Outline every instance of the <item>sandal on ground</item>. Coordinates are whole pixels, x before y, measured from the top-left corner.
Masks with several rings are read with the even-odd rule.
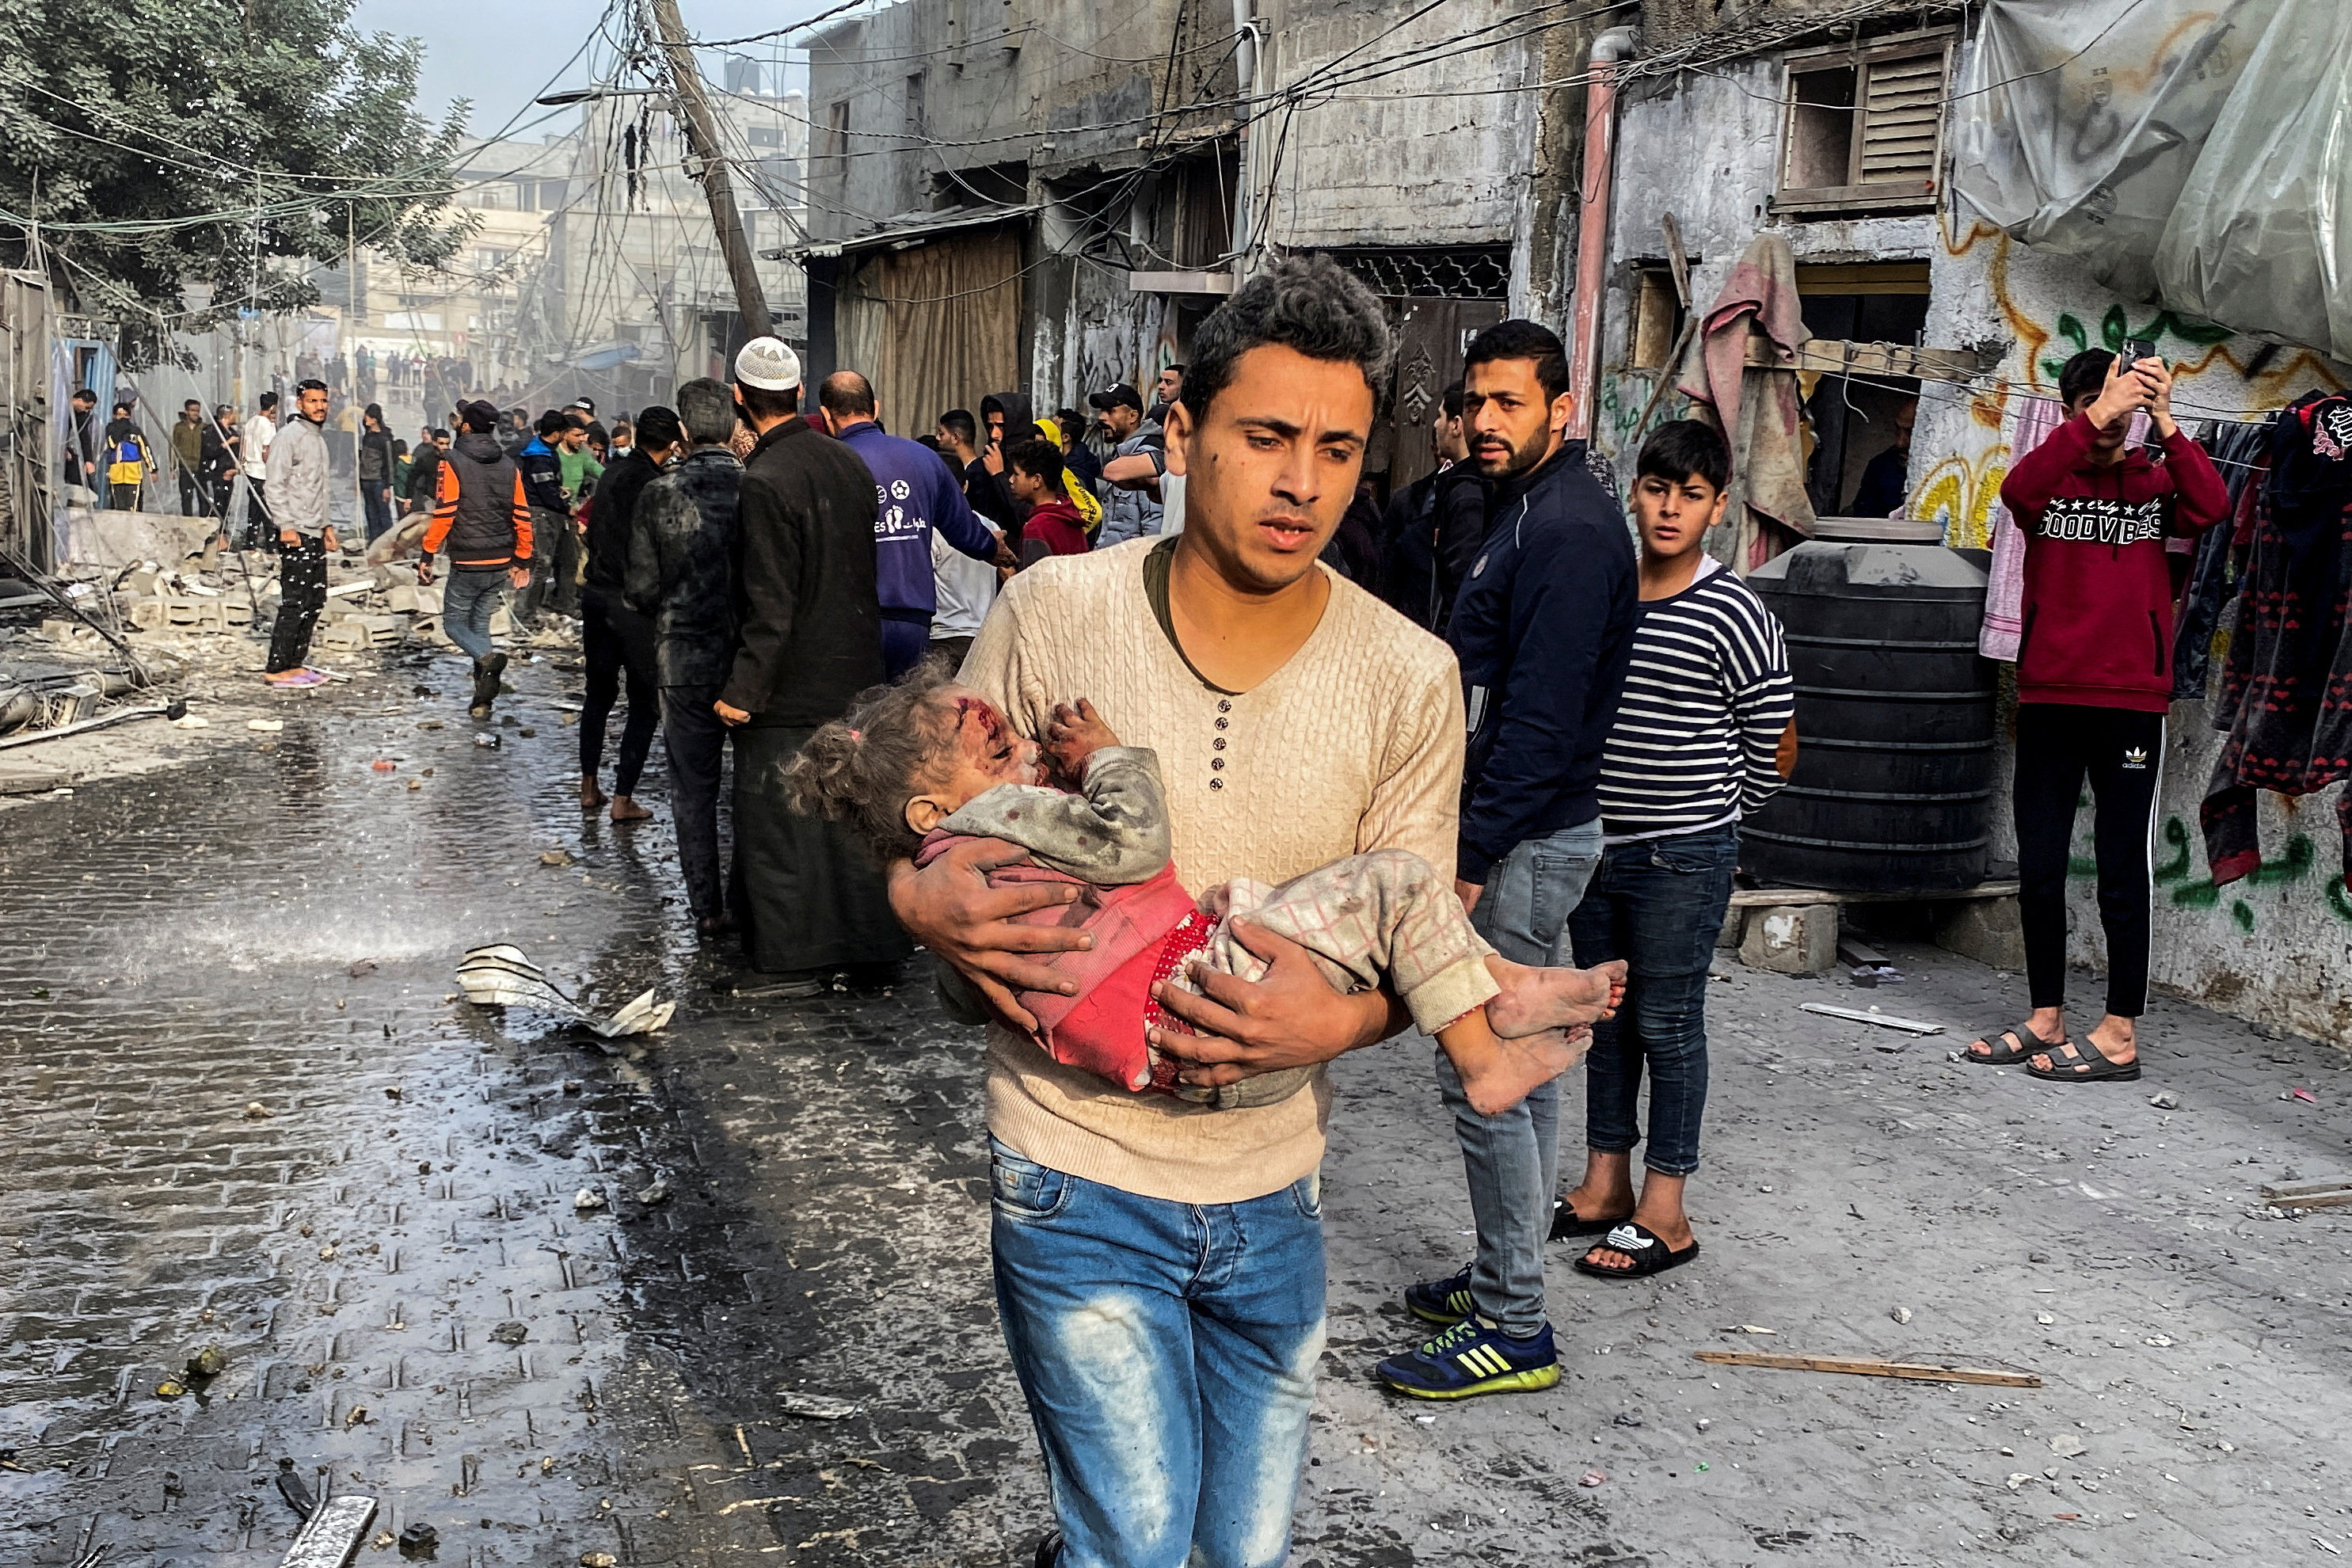
[[[1557,1202],[1553,1219],[1549,1233],[1549,1239],[1555,1240],[1591,1235],[1601,1235],[1624,1222],[1624,1217],[1610,1218],[1589,1218],[1580,1215],[1564,1198]]]
[[[2110,1080],[2118,1081],[2137,1080],[2142,1076],[2140,1061],[2117,1062],[2103,1054],[2095,1039],[2086,1035],[2080,1047],[2071,1041],[2063,1043],[2050,1053],[2053,1064],[2047,1068],[2027,1064],[2028,1075],[2046,1080],[2071,1083]]]
[[[1681,1251],[1672,1251],[1655,1233],[1636,1222],[1627,1221],[1619,1225],[1573,1264],[1577,1270],[1601,1279],[1625,1279],[1643,1278],[1674,1268],[1696,1258],[1700,1247],[1696,1239]],[[1591,1252],[1605,1249],[1622,1253],[1633,1260],[1628,1268],[1600,1267],[1590,1260]]]
[[[2027,1025],[2021,1024],[2011,1028],[1982,1035],[1970,1044],[1984,1043],[1992,1048],[1986,1054],[1979,1054],[1964,1047],[1959,1056],[1963,1061],[1979,1065],[2005,1066],[2024,1063],[2036,1054],[2053,1053],[2069,1043],[2066,1039],[2045,1040],[2034,1034]],[[2014,1042],[2012,1050],[2004,1041]]]

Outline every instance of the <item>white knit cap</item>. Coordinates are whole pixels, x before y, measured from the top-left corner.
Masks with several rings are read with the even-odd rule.
[[[788,344],[771,335],[750,340],[738,353],[734,363],[735,380],[740,384],[764,390],[780,391],[796,388],[802,384],[802,367],[797,355]]]

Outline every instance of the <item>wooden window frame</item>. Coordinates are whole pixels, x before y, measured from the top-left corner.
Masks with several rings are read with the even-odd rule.
[[[1953,35],[1949,29],[1927,29],[1837,47],[1801,51],[1783,57],[1782,119],[1772,211],[1790,214],[1933,209],[1941,187],[1941,163],[1952,78]],[[1860,176],[1868,140],[1864,113],[1868,100],[1870,72],[1874,67],[1935,58],[1941,88],[1936,120],[1936,145],[1929,176],[1922,180],[1863,182]],[[1849,139],[1846,184],[1824,186],[1793,186],[1787,184],[1800,126],[1796,98],[1800,77],[1841,67],[1855,72],[1855,122]]]

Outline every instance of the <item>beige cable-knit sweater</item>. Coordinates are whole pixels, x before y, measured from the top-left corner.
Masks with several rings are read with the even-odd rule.
[[[1322,621],[1287,664],[1254,690],[1228,698],[1202,685],[1166,637],[1148,601],[1142,566],[1156,540],[1145,539],[1089,554],[1048,558],[1019,574],[998,600],[963,666],[963,680],[999,702],[1022,731],[1041,737],[1054,703],[1088,697],[1123,742],[1157,751],[1170,799],[1176,868],[1192,892],[1242,876],[1278,884],[1345,856],[1384,847],[1412,850],[1451,881],[1465,735],[1459,679],[1450,648],[1336,574]],[[1319,1166],[1330,1094],[1324,1075],[1286,1102],[1254,1109],[1208,1110],[1157,1094],[1134,1094],[1052,1060],[1025,1038],[997,1024],[989,1027],[988,1126],[1002,1142],[1041,1164],[1140,1194],[1183,1203],[1235,1203],[1277,1191]]]

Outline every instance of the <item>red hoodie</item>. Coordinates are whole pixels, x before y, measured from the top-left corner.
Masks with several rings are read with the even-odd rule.
[[[1085,532],[1083,520],[1074,505],[1066,499],[1055,496],[1034,506],[1023,524],[1023,542],[1035,541],[1044,543],[1054,555],[1087,552],[1090,547]]]
[[[2178,429],[2165,443],[2166,460],[2159,465],[2135,448],[2114,466],[2095,463],[2090,455],[2095,431],[2086,416],[2072,417],[2009,469],[2000,495],[2027,539],[2018,668],[2020,700],[2164,713],[2172,685],[2172,593],[2165,550],[2165,497],[2178,497],[2171,520],[2176,531],[2202,531],[2229,510],[2225,485],[2202,448]]]

